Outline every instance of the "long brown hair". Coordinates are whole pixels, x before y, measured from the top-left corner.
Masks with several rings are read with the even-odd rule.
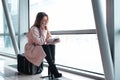
[[[33,25],[34,26],[38,28],[40,28],[40,23],[44,16],[46,16],[48,20],[48,15],[44,12],[39,12],[36,17],[35,21]],[[46,28],[47,30],[47,27]]]

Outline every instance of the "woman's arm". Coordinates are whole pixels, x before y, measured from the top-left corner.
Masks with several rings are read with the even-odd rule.
[[[53,39],[50,32],[47,30],[47,34],[46,41],[48,43],[53,43]]]
[[[30,31],[31,35],[31,37],[34,43],[38,45],[43,45],[45,42],[46,36],[44,35],[48,33],[44,32],[44,34],[41,33],[40,35],[40,32],[37,27],[32,27]]]
[[[47,29],[47,36],[46,40],[47,44],[54,44],[60,42],[60,39],[58,38],[52,38],[51,34]]]

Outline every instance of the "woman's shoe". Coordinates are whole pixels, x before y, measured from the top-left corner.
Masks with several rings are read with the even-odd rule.
[[[55,79],[56,78],[58,78],[62,77],[62,74],[60,73],[56,74],[54,74]]]
[[[49,66],[49,68],[51,75],[52,75],[56,78],[58,78],[62,77],[62,74],[58,72],[58,71],[55,65],[51,65],[53,66]]]

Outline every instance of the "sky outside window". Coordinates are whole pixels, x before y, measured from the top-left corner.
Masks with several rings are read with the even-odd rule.
[[[30,25],[32,25],[34,23],[35,17],[37,13],[42,11],[47,13],[49,16],[49,25],[48,25],[51,31],[52,30],[72,30],[89,29],[95,29],[95,26],[93,13],[92,9],[91,0],[39,0],[41,1],[37,0],[34,0],[34,3],[32,0],[30,3],[30,9],[31,7],[30,12],[31,12],[30,15]]]

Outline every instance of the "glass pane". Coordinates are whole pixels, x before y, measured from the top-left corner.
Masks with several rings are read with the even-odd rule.
[[[3,13],[2,2],[0,0],[0,13],[1,11],[0,16],[0,33],[1,33],[5,32],[3,30]]]
[[[8,27],[5,16],[2,4],[1,0],[0,3],[0,13],[1,11],[0,18],[0,34],[4,34],[0,36],[1,41],[0,42],[1,46],[0,44],[0,52],[5,52],[11,54],[15,54],[12,43],[11,38],[10,36]],[[6,0],[8,7],[9,13],[12,19],[12,25],[13,23],[14,30],[17,35],[18,31],[18,28],[19,30],[18,25],[18,0]],[[19,36],[16,36],[16,41],[18,37]]]
[[[95,29],[95,26],[93,13],[92,9],[91,0],[30,0],[30,25],[33,25],[35,18],[35,17],[37,13],[43,11],[41,12],[46,12],[48,14],[49,18],[49,22],[48,27],[49,25],[50,30],[70,30],[91,29]]]
[[[15,54],[14,50],[10,36],[0,36],[0,53],[6,53],[11,54]]]
[[[82,69],[94,72],[101,73],[103,74],[103,69],[101,59],[98,43],[97,35],[95,34],[86,34],[82,35],[61,35],[57,36],[55,35],[52,37],[60,37],[61,41],[61,42],[56,44],[56,64],[59,64],[72,67],[80,69]]]

